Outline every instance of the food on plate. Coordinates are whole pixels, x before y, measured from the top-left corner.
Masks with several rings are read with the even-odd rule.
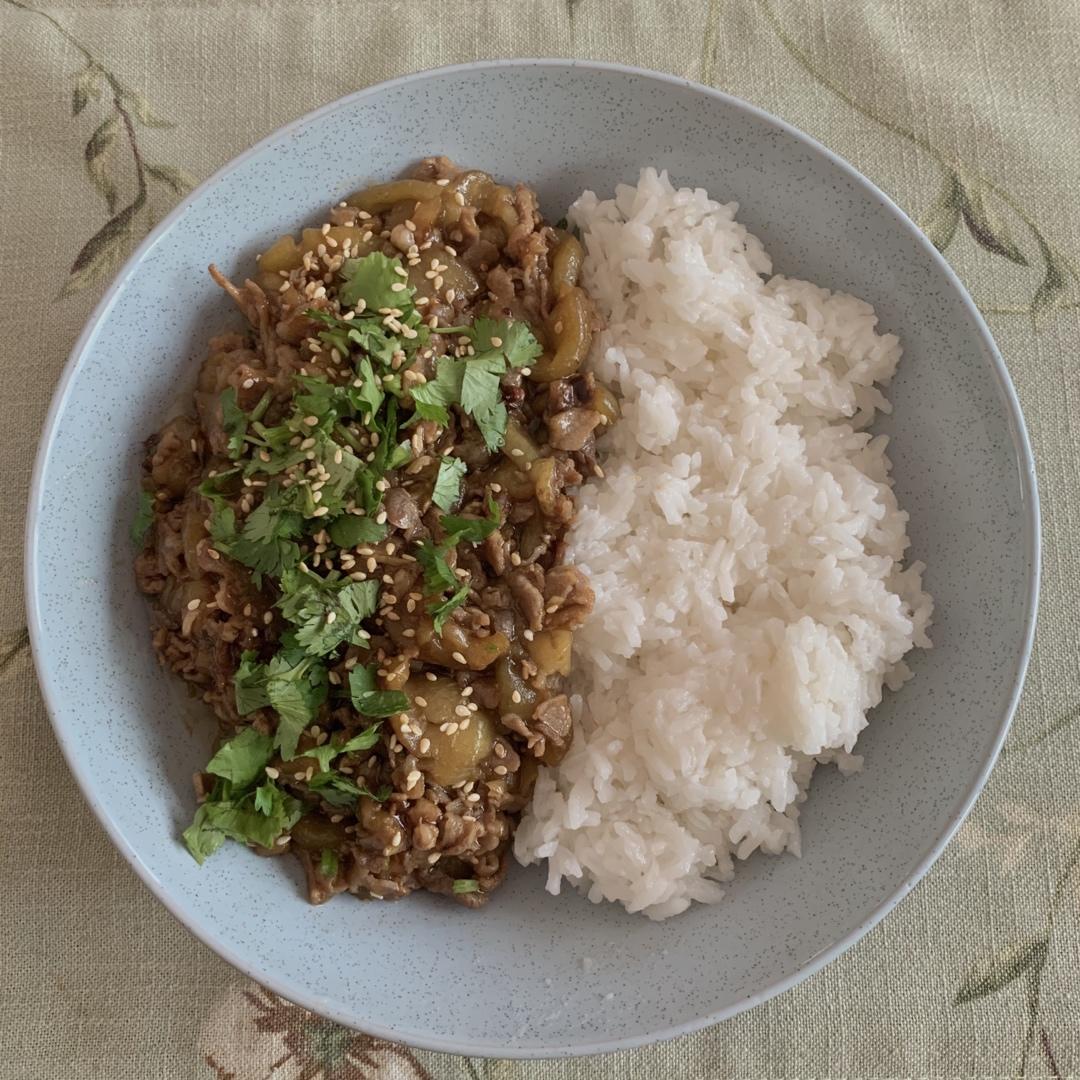
[[[147,444],[137,575],[155,611],[154,643],[163,664],[189,681],[221,721],[219,747],[195,781],[201,804],[184,839],[200,863],[230,837],[267,854],[296,853],[315,903],[341,892],[388,900],[422,888],[479,907],[503,879],[511,849],[522,863],[546,862],[549,891],[568,883],[658,920],[721,897],[738,861],[757,851],[799,853],[799,808],[818,763],[859,768],[854,746],[872,708],[909,676],[905,654],[927,646],[932,602],[921,586],[922,564],[905,564],[907,518],[894,495],[885,438],[868,432],[901,353],[864,301],[772,273],[763,245],[735,220],[735,210],[648,168],[607,201],[585,192],[560,228],[543,222],[534,193],[431,157],[408,178],[375,185],[338,204],[322,225],[276,241],[241,287],[210,269],[247,318],[249,329],[213,338],[190,412],[171,421]]]
[[[505,875],[512,833],[540,770],[561,760],[572,739],[572,718],[565,689],[574,635],[594,603],[588,579],[563,559],[565,530],[574,517],[574,490],[597,474],[596,440],[617,418],[613,395],[582,368],[596,323],[592,303],[578,284],[583,251],[573,234],[543,222],[534,192],[431,157],[408,178],[364,189],[335,206],[320,226],[280,238],[261,255],[255,276],[238,285],[209,270],[247,319],[246,329],[214,337],[198,375],[192,408],[168,422],[147,444],[139,516],[137,582],[152,602],[154,646],[162,663],[189,683],[221,723],[217,749],[195,780],[199,806],[183,840],[200,863],[231,838],[267,854],[294,853],[303,865],[313,903],[342,892],[384,900],[427,889],[473,907],[483,903]]]
[[[605,443],[604,476],[582,490],[577,521],[568,537],[568,557],[593,583],[596,607],[575,638],[574,701],[578,722],[572,747],[556,769],[542,771],[514,847],[523,862],[547,860],[548,886],[555,893],[564,879],[603,899],[659,919],[720,897],[735,865],[754,851],[799,853],[798,812],[817,762],[835,761],[842,770],[858,764],[850,753],[884,687],[897,688],[909,674],[902,657],[913,647],[925,647],[932,602],[921,586],[921,564],[904,565],[907,515],[896,504],[884,438],[867,431],[901,355],[896,337],[877,333],[874,311],[860,300],[772,273],[762,244],[735,221],[735,205],[713,202],[703,190],[675,189],[666,176],[646,168],[635,186],[620,186],[610,201],[586,192],[568,214],[585,247],[583,282],[607,325],[592,348],[591,369],[619,396],[622,418]]]

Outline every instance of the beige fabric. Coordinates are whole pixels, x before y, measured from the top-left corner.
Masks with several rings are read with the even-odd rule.
[[[0,1076],[24,1078],[478,1078],[509,1080],[760,1077],[1080,1075],[1080,870],[1080,626],[1076,598],[1080,581],[1078,296],[1080,152],[1080,7],[1065,0],[879,0],[410,0],[156,3],[151,0],[80,0],[31,11],[15,0],[0,0],[0,274],[4,298],[0,344],[0,457],[6,464],[6,508],[0,516],[0,816]],[[55,380],[102,283],[72,292],[67,270],[110,213],[84,166],[85,146],[112,108],[108,95],[71,115],[84,49],[130,92],[125,108],[172,126],[136,126],[140,152],[162,172],[130,232],[132,242],[174,201],[188,174],[199,179],[288,119],[358,87],[414,69],[484,57],[542,55],[601,58],[662,69],[711,83],[761,105],[820,138],[890,192],[944,243],[963,203],[973,226],[960,222],[946,252],[990,320],[1023,401],[1038,459],[1044,509],[1045,571],[1038,645],[1008,748],[970,820],[922,885],[858,946],[797,989],[720,1027],[651,1050],[567,1063],[480,1062],[375,1045],[261,993],[175,923],[115,853],[69,779],[41,705],[28,657],[20,588],[23,513],[34,446]],[[134,197],[132,151],[120,134],[96,163],[102,190],[116,183],[119,209]]]

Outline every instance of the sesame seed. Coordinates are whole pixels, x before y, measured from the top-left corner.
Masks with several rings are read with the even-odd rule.
[[[321,517],[325,516],[329,514],[330,510],[328,506],[320,506],[312,513],[311,517]]]
[[[197,598],[190,600],[187,604],[187,610],[191,611],[195,611],[199,608],[201,604],[201,600]]]
[[[263,620],[264,624],[269,625],[273,622],[273,615],[271,611],[266,611],[263,616]]]
[[[421,753],[425,754],[429,751],[431,746],[430,739],[426,737],[420,739],[418,748]]]
[[[480,801],[480,795],[476,793],[472,793],[466,796],[466,801],[470,803],[475,803]]]
[[[454,710],[455,714],[462,717],[466,717],[469,715],[469,711],[467,707],[463,705],[457,705]]]
[[[407,628],[402,631],[403,637],[407,638],[411,638],[415,636],[415,630],[412,628]]]
[[[507,767],[503,765],[499,765],[494,768],[495,774],[501,776],[505,776],[508,771]]]
[[[369,557],[365,564],[368,572],[374,572],[377,568],[377,560],[373,557]]]
[[[466,686],[462,691],[462,697],[468,697],[472,695],[474,690],[473,686]]]
[[[452,659],[456,662],[463,665],[467,663],[465,656],[459,651],[452,652]]]
[[[502,490],[502,486],[497,483],[493,483],[489,486],[491,491],[496,494],[500,493]]]
[[[435,181],[436,185],[443,187],[449,185],[450,181],[449,178],[442,178]]]
[[[318,416],[310,415],[305,417],[303,421],[305,425],[312,427],[317,426],[319,422]]]
[[[497,757],[502,758],[506,756],[506,746],[500,742],[496,742],[494,746],[494,752]]]
[[[498,348],[502,346],[503,342],[501,338],[496,336],[492,336],[490,340],[492,347]]]
[[[520,704],[522,700],[522,696],[518,690],[514,690],[511,695],[512,702],[516,704]]]
[[[510,561],[512,565],[517,566],[521,565],[522,560],[520,554],[516,552],[512,552],[510,556]]]
[[[448,722],[445,726],[446,734],[453,735],[457,733],[459,728],[459,724],[455,722]]]
[[[434,673],[429,671],[425,673],[426,680],[433,682],[437,681],[437,677]]]
[[[526,628],[523,633],[525,640],[530,641],[534,641],[534,632],[530,629]]]
[[[393,282],[390,287],[391,291],[396,292],[400,292],[404,291],[407,287],[404,282]]]
[[[279,777],[280,773],[277,768],[270,766],[265,766],[265,774],[271,779],[276,779]]]
[[[454,192],[454,201],[460,206],[465,206],[465,198],[463,192]]]
[[[456,296],[456,290],[452,288],[447,290],[446,295],[446,300],[451,303],[455,302]],[[493,344],[495,339],[492,339]]]
[[[375,520],[377,524],[382,525],[387,521],[387,514],[385,510],[379,512],[376,516]]]
[[[421,780],[422,776],[419,770],[411,770],[406,777],[406,785],[409,789]]]

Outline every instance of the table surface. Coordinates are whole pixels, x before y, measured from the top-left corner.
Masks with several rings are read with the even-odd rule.
[[[84,0],[39,6],[0,0],[0,192],[0,276],[7,294],[0,345],[0,449],[10,490],[0,517],[0,812],[6,825],[0,847],[0,1075],[19,1078],[96,1077],[317,1080],[634,1078],[1004,1076],[1054,1077],[1080,1074],[1080,810],[1079,545],[1080,324],[1080,8],[1063,0],[907,0],[437,0],[186,2],[167,6],[150,0]],[[33,453],[54,384],[83,322],[121,258],[188,187],[280,124],[351,90],[416,69],[482,58],[545,55],[601,59],[654,68],[708,83],[764,107],[823,141],[892,195],[941,245],[990,323],[1019,392],[1035,449],[1043,503],[1044,565],[1040,626],[1027,684],[1003,757],[967,823],[922,884],[862,942],[801,986],[723,1025],[654,1048],[580,1061],[515,1063],[415,1052],[339,1028],[261,990],[197,942],[154,900],[110,845],[72,783],[47,721],[32,670],[21,592],[22,526]],[[143,162],[148,196],[134,214],[120,214],[136,197],[138,161]]]

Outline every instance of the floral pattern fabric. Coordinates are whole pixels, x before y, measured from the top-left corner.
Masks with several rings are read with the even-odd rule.
[[[967,0],[957,5],[918,0],[420,0],[196,0],[168,6],[149,0],[86,0],[47,4],[0,0],[0,192],[0,269],[7,299],[0,353],[0,441],[9,489],[0,529],[0,730],[2,841],[0,845],[0,1074],[32,1080],[66,1076],[228,1080],[597,1080],[610,1078],[1061,1077],[1080,1075],[1080,625],[1076,599],[1080,576],[1080,213],[1080,8],[1063,0]],[[273,995],[239,975],[178,926],[117,856],[73,786],[47,722],[30,664],[20,583],[21,531],[34,444],[65,357],[98,294],[138,240],[193,184],[280,123],[349,91],[407,71],[477,58],[514,55],[595,57],[670,71],[732,92],[796,124],[851,161],[910,212],[963,278],[994,331],[1022,400],[1034,444],[1043,500],[1044,578],[1036,652],[1006,750],[967,823],[923,883],[861,943],[801,986],[723,1025],[654,1048],[570,1062],[485,1061],[416,1051],[343,1029]]]

